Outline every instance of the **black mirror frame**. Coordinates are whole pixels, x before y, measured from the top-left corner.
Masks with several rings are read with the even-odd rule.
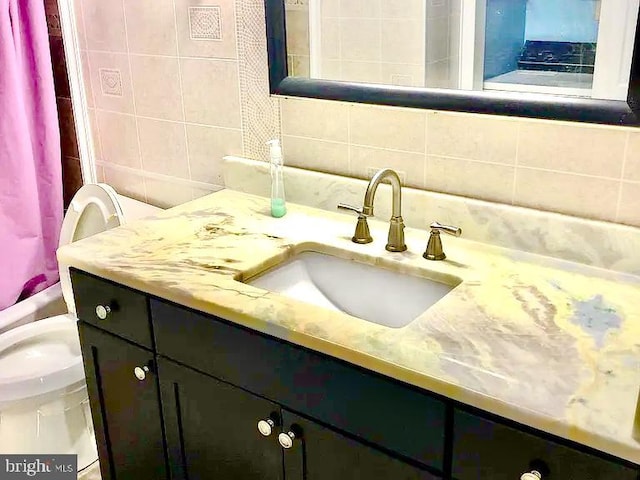
[[[627,126],[640,126],[640,15],[636,34],[629,90],[627,101],[618,101],[511,92],[485,91],[473,91],[404,87],[312,79],[288,76],[285,16],[284,0],[265,0],[270,92],[274,95],[302,97],[382,105],[486,114],[490,114]]]

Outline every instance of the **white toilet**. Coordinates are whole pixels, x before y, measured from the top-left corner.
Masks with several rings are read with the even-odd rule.
[[[4,454],[53,453],[78,454],[78,468],[82,469],[98,459],[86,387],[71,284],[68,268],[60,264],[60,285],[68,313],[34,321],[19,318],[20,314],[1,312],[18,326],[0,334],[0,452]],[[60,246],[121,225],[130,220],[151,215],[161,209],[117,194],[109,185],[92,183],[81,188],[74,197],[64,218],[60,239]],[[31,311],[42,306],[30,308],[28,299],[16,306],[15,312]]]

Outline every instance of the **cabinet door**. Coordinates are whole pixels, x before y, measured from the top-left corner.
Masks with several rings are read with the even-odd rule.
[[[319,353],[270,337],[211,316],[187,310],[181,307],[153,299],[150,303],[158,353],[258,395],[272,400],[292,411],[298,412],[355,437],[360,438],[438,471],[444,470],[445,434],[445,403],[441,400],[403,384]]]
[[[283,445],[291,448],[283,448],[286,480],[325,480],[329,479],[352,480],[374,479],[379,480],[436,480],[440,477],[397,459],[383,452],[368,446],[309,420],[283,410],[284,435],[288,435],[292,440],[289,445],[287,438],[283,438]]]
[[[612,462],[501,424],[489,420],[464,411],[456,410],[454,418],[453,476],[460,480],[509,480],[521,478],[524,473],[536,470],[543,474],[543,478],[563,480],[638,480],[640,476],[636,469]]]
[[[160,385],[171,476],[172,480],[224,479],[243,480],[283,480],[282,450],[277,439],[280,421],[279,406],[235,387],[159,357]],[[263,423],[266,435],[260,433],[257,423],[261,421],[272,420],[272,431]]]
[[[157,376],[153,372],[153,353],[81,322],[79,328],[86,376],[103,480],[154,479],[166,479],[166,467]]]

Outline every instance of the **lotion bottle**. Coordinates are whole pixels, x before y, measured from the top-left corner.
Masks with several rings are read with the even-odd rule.
[[[279,139],[275,139],[267,142],[270,148],[270,161],[271,179],[272,183],[271,188],[271,215],[276,218],[283,217],[286,213],[285,195],[283,173],[283,156]]]

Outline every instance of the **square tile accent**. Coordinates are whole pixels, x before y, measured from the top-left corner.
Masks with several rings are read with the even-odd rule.
[[[219,6],[208,6],[206,7],[189,7],[189,19],[191,38],[193,40],[222,40],[222,29],[221,10]]]
[[[117,96],[122,97],[123,93],[122,76],[120,70],[101,68],[99,70],[100,81],[102,94],[105,95]]]

